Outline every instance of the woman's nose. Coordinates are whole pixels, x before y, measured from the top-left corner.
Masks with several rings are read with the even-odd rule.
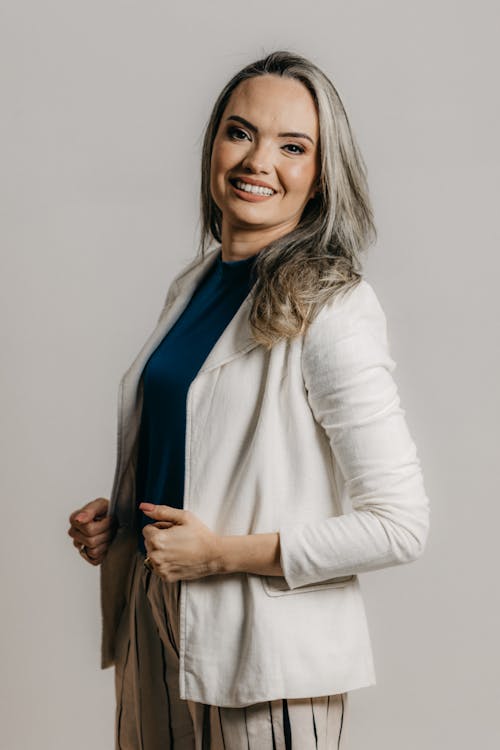
[[[269,173],[272,168],[271,153],[271,149],[263,144],[252,146],[247,153],[242,163],[243,167],[248,168],[253,172]]]

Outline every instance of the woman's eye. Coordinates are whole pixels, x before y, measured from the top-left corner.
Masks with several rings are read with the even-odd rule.
[[[241,129],[234,126],[230,126],[228,129],[228,133],[230,136],[234,136],[239,133],[240,134],[246,135],[246,133],[242,130]]]
[[[235,126],[229,126],[228,131],[227,129],[228,135],[232,138],[236,138],[236,140],[243,140],[247,135],[247,133],[241,129]],[[304,148],[298,144],[286,144],[283,148],[299,149],[288,152],[294,154],[300,154],[305,152]],[[238,137],[242,134],[243,138]]]
[[[293,154],[300,153],[304,153],[305,149],[297,144],[289,144],[284,148],[290,147],[299,149],[299,151],[293,151],[290,153],[295,153]]]

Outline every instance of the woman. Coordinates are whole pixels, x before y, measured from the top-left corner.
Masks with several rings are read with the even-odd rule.
[[[200,253],[172,282],[156,328],[121,381],[119,401],[118,453],[111,499],[98,498],[71,514],[69,534],[89,563],[101,566],[102,668],[116,666],[116,749],[197,748],[343,748],[348,691],[375,683],[372,654],[357,574],[414,560],[424,550],[428,529],[428,504],[415,447],[407,428],[392,374],[395,364],[389,353],[385,317],[372,287],[361,277],[360,256],[375,236],[363,162],[335,87],[315,65],[298,55],[279,51],[244,68],[226,85],[216,102],[204,136],[201,180],[202,232]]]

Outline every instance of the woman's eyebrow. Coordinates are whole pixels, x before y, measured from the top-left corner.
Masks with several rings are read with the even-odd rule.
[[[299,132],[283,132],[278,134],[278,137],[295,137],[308,139],[314,146],[314,141],[308,134]],[[248,121],[244,118],[236,115],[232,115],[227,118],[227,120],[235,120],[240,122],[254,132],[258,132],[257,127]]]

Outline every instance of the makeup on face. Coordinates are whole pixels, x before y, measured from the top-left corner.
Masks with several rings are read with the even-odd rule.
[[[317,112],[310,93],[300,82],[264,75],[244,81],[234,91],[222,117],[212,151],[211,180],[212,193],[223,215],[223,232],[228,243],[228,232],[254,231],[285,233],[296,225],[311,195],[313,185],[318,176],[317,145],[319,136]]]

